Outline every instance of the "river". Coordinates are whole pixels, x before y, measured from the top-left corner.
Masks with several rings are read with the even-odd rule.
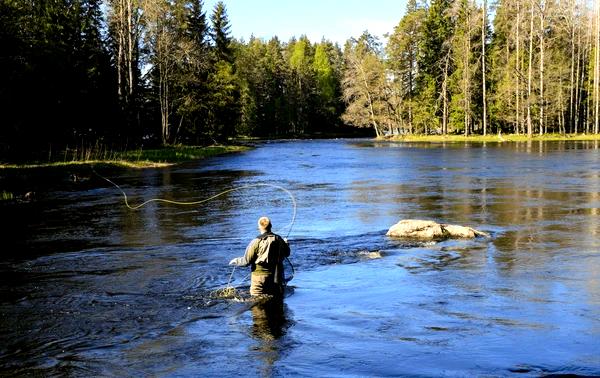
[[[4,246],[0,266],[0,375],[7,376],[425,376],[537,376],[549,374],[600,375],[600,150],[598,142],[546,142],[489,144],[428,144],[376,142],[368,140],[266,141],[251,151],[160,169],[100,171],[124,189],[133,205],[154,197],[187,202],[200,200],[232,188],[266,183],[287,188],[297,201],[297,219],[289,229],[294,207],[288,193],[266,185],[234,191],[198,207],[151,203],[137,211],[128,210],[118,189],[91,173],[74,182],[46,182],[30,203],[5,203],[2,208]],[[253,306],[251,302],[216,298],[211,294],[231,281],[241,292],[248,291],[248,268],[231,269],[227,261],[241,254],[256,232],[256,220],[263,215],[271,216],[275,232],[289,236],[295,273],[282,306]],[[491,234],[490,238],[423,243],[390,239],[384,235],[390,226],[406,217],[471,226]]]

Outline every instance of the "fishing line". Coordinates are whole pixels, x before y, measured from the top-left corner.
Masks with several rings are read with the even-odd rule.
[[[157,202],[171,204],[181,206],[193,206],[202,204],[208,202],[226,194],[229,193],[246,189],[260,187],[272,187],[284,191],[290,198],[293,205],[293,212],[291,222],[282,228],[288,228],[285,238],[288,238],[296,219],[297,211],[297,203],[293,194],[287,189],[278,185],[267,183],[258,183],[245,185],[232,188],[221,192],[208,198],[196,201],[177,201],[159,198],[153,198],[145,201],[140,204],[133,206],[129,204],[128,197],[124,190],[116,183],[96,172],[92,166],[92,171],[98,176],[113,185],[122,193],[126,207],[132,210],[137,210],[150,203]]]
[[[289,236],[296,219],[297,211],[297,203],[293,194],[287,189],[278,185],[266,183],[258,183],[245,185],[232,188],[221,192],[205,199],[194,201],[177,201],[159,198],[153,198],[145,201],[137,205],[130,206],[126,192],[117,184],[111,180],[101,175],[95,170],[93,166],[90,166],[92,170],[95,174],[115,187],[122,193],[126,207],[131,210],[137,210],[150,203],[157,202],[170,204],[180,206],[193,206],[203,204],[229,193],[246,189],[260,187],[269,187],[278,189],[284,191],[290,197],[293,207],[292,219],[289,224],[282,228],[288,228],[285,238],[286,240]],[[233,289],[230,285],[235,269],[235,265],[225,289],[221,289],[225,295],[225,291],[229,292]],[[285,257],[292,269],[292,274],[290,278],[286,280],[286,283],[294,277],[295,273],[294,267],[288,257]]]

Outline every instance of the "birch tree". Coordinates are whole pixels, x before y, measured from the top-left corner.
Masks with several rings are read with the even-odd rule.
[[[344,50],[346,67],[342,82],[343,96],[347,106],[342,118],[346,123],[359,127],[372,127],[378,137],[383,135],[384,115],[386,108],[385,90],[386,80],[384,65],[378,54],[378,43],[374,37],[366,32],[357,40],[353,38],[347,42]]]
[[[594,34],[594,75],[593,88],[594,118],[593,129],[595,134],[599,134],[599,121],[600,99],[600,5],[597,0],[595,3],[595,11]]]

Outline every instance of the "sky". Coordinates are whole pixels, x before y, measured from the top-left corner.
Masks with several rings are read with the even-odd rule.
[[[320,42],[322,38],[339,43],[341,47],[348,38],[360,36],[365,29],[372,34],[379,37],[383,42],[383,34],[391,33],[400,20],[406,9],[406,0],[228,0],[224,0],[231,25],[231,33],[234,38],[248,41],[251,35],[267,40],[274,36],[285,42],[294,36],[306,35],[311,42]],[[204,8],[208,17],[219,0],[204,0]]]

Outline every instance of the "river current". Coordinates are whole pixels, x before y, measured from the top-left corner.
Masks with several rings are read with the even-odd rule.
[[[91,172],[77,179],[55,178],[38,185],[34,202],[2,204],[3,255],[0,265],[0,376],[513,376],[524,377],[557,374],[600,375],[600,150],[598,142],[547,142],[487,144],[423,144],[375,142],[366,139],[263,142],[251,151],[160,169],[99,171],[122,187],[132,205],[153,198],[195,202],[235,187],[266,183],[287,188],[297,201],[297,217],[290,230],[293,207],[288,194],[273,187],[261,186],[234,191],[197,207],[152,203],[134,212],[125,207],[120,191]],[[242,254],[246,245],[256,234],[256,220],[264,214],[273,219],[274,231],[289,238],[295,272],[282,305],[258,306],[246,301],[217,298],[211,293],[230,282],[242,292],[249,291],[248,268],[232,270],[227,261]],[[490,238],[423,243],[386,238],[386,230],[400,219],[425,219],[470,226],[491,234]]]

